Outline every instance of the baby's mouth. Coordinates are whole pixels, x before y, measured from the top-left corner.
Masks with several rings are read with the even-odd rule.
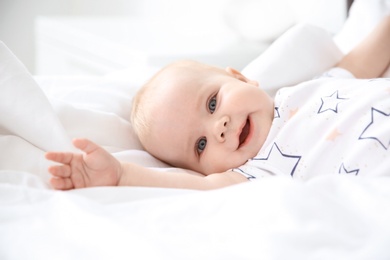
[[[245,142],[249,134],[250,130],[250,120],[248,119],[247,118],[245,126],[243,128],[239,137],[239,147]]]

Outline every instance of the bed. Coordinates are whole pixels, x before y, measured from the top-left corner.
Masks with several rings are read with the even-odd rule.
[[[351,176],[322,176],[306,182],[295,181],[289,178],[276,177],[211,191],[133,187],[98,187],[67,191],[55,191],[48,184],[49,175],[46,169],[51,163],[44,159],[44,152],[54,150],[73,150],[71,139],[75,137],[88,137],[105,148],[120,160],[134,162],[163,171],[176,170],[144,152],[133,133],[129,122],[131,99],[141,83],[155,71],[144,70],[132,74],[127,70],[115,72],[101,77],[79,76],[72,77],[32,76],[6,45],[0,43],[0,255],[0,259],[352,259],[390,259],[390,178],[358,178]],[[308,24],[299,24],[288,31],[260,56],[255,58],[242,72],[248,77],[259,80],[272,96],[279,87],[292,85],[314,77],[332,66],[366,34],[382,16],[390,12],[390,1],[357,0],[352,6],[349,17],[341,31],[336,35],[331,35],[322,29]],[[390,77],[389,69],[384,76]]]

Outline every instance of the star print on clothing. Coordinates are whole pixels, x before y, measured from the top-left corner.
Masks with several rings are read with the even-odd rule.
[[[359,140],[367,139],[371,139],[375,140],[380,143],[381,146],[386,150],[389,148],[390,144],[390,133],[386,131],[383,130],[383,126],[386,124],[390,124],[390,114],[388,114],[373,107],[371,107],[371,121],[363,131],[359,138]]]
[[[290,109],[289,114],[289,119],[290,119],[294,116],[296,116],[294,115],[298,112],[298,108],[294,108],[296,109]]]
[[[330,141],[334,141],[335,139],[341,135],[343,134],[339,132],[337,128],[335,128],[331,131],[333,132],[330,132],[326,138],[326,140]]]
[[[255,160],[263,160],[274,164],[278,166],[276,167],[281,170],[285,173],[289,173],[292,177],[301,158],[301,156],[293,155],[289,155],[282,153],[277,144],[274,142],[266,158],[260,158],[256,157],[252,159]]]
[[[340,98],[337,89],[332,95],[321,98],[322,103],[318,111],[318,114],[321,113],[328,111],[328,110],[338,113],[338,104],[348,99],[346,98]]]
[[[236,170],[242,173],[248,180],[255,179],[256,179],[256,177],[250,174],[245,172],[239,168],[235,168],[231,170]]]
[[[353,174],[357,176],[359,172],[359,169],[349,170],[347,170],[343,163],[342,163],[339,169],[339,174]]]
[[[280,118],[279,107],[275,107],[274,110],[274,118]]]

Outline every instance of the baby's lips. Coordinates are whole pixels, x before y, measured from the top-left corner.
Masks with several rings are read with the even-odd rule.
[[[239,139],[239,143],[238,147],[239,147],[243,144],[244,144],[248,137],[250,133],[250,121],[248,117],[245,122],[245,123],[241,129],[241,131],[238,137]]]

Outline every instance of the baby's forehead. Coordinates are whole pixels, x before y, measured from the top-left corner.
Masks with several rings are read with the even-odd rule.
[[[151,106],[161,106],[163,107],[170,106],[171,102],[175,102],[192,99],[206,90],[211,86],[219,85],[226,78],[227,73],[223,69],[200,65],[196,66],[170,66],[165,68],[156,75],[151,82],[151,86],[148,92],[147,102],[152,103]]]
[[[159,75],[159,76],[155,78],[153,82],[153,86],[150,90],[156,94],[161,95],[167,93],[174,92],[170,94],[179,92],[183,92],[188,91],[189,86],[197,86],[201,85],[204,77],[199,73],[195,73],[188,70],[179,69],[175,68],[171,68],[173,69],[166,70]]]
[[[201,65],[197,66],[174,66],[162,71],[160,76],[157,80],[157,84],[163,88],[167,88],[171,87],[177,91],[181,90],[186,91],[190,87],[198,88],[198,87],[209,84],[212,84],[216,79],[221,80],[221,77],[217,77],[224,75],[226,76],[226,72],[224,70],[205,65]]]

